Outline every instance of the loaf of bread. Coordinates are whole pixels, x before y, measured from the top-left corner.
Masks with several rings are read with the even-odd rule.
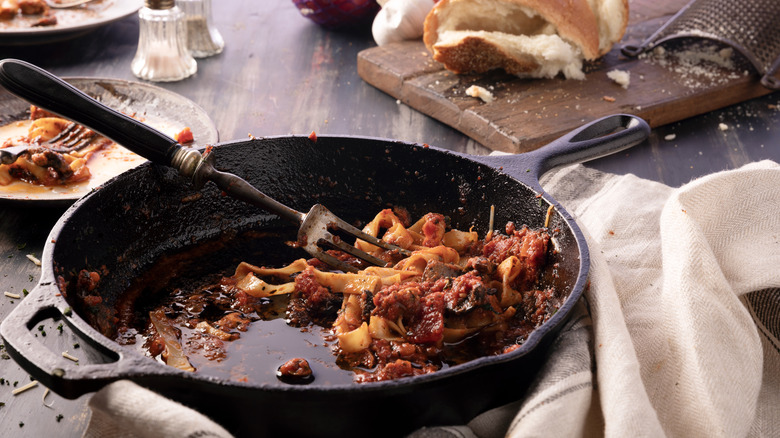
[[[567,78],[584,79],[582,70],[583,60],[593,60],[609,52],[612,46],[622,38],[628,21],[628,0],[440,0],[425,18],[423,41],[435,59],[455,73],[480,73],[500,68],[509,73],[525,77],[553,77],[561,73]]]

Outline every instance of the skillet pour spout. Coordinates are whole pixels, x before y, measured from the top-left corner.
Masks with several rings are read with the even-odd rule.
[[[43,252],[41,281],[0,325],[0,333],[11,356],[34,378],[63,397],[76,398],[118,380],[128,379],[205,413],[238,436],[400,436],[422,426],[463,424],[481,412],[518,399],[545,363],[547,348],[573,311],[586,287],[589,261],[587,244],[577,224],[561,205],[541,189],[538,178],[551,168],[590,159],[638,144],[646,138],[650,129],[644,121],[629,115],[618,115],[595,121],[537,151],[515,156],[474,157],[431,147],[365,137],[319,136],[316,145],[305,136],[285,136],[227,142],[210,150],[222,170],[233,172],[296,210],[309,206],[315,198],[348,221],[366,220],[366,212],[376,212],[389,205],[404,206],[414,218],[434,210],[450,212],[452,227],[486,233],[493,205],[496,223],[522,222],[533,228],[543,227],[547,219],[559,246],[550,257],[551,270],[542,274],[561,295],[563,305],[512,353],[480,358],[426,375],[368,384],[335,383],[319,377],[307,385],[290,385],[278,380],[266,354],[243,358],[244,367],[258,377],[245,381],[182,371],[151,360],[130,346],[118,344],[93,323],[95,312],[141,312],[141,302],[165,287],[234,270],[238,260],[271,264],[301,256],[302,250],[284,245],[277,231],[290,231],[286,222],[264,210],[224,196],[214,184],[198,189],[173,169],[148,163],[119,176],[73,204],[52,229]],[[45,347],[33,333],[35,326],[47,319],[61,320],[95,352],[77,365]],[[98,308],[85,308],[74,296],[64,296],[61,286],[85,270],[101,272]],[[155,282],[139,286],[138,279],[156,273]],[[296,181],[288,178],[290,174],[307,176]]]

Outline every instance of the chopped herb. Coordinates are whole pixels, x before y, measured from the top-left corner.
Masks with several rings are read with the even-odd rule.
[[[4,407],[5,406],[5,402],[0,402],[0,407]]]
[[[9,360],[10,358],[10,356],[6,353],[2,353],[2,355],[0,355],[0,358],[3,360]]]
[[[20,250],[24,249],[26,247],[26,243],[22,243],[17,245],[17,249]]]
[[[63,330],[63,324],[61,323],[55,328],[60,332],[58,333],[62,334]]]
[[[24,427],[24,422],[19,422],[19,426],[20,428]]]
[[[72,309],[69,307],[67,307],[63,312],[64,315],[67,316],[71,316],[72,314]]]
[[[14,388],[15,387],[18,385],[18,381],[14,381],[13,384]]]
[[[42,331],[44,330],[44,326],[43,325],[39,325],[38,327],[38,331]]]
[[[34,281],[34,276],[30,274],[29,277],[29,281],[32,282]]]
[[[5,384],[5,380],[4,378],[0,378],[0,385],[1,385]]]
[[[22,291],[24,296],[27,296],[29,293],[29,291],[25,288],[24,287]]]
[[[64,418],[62,414],[59,414],[55,417],[57,422],[59,422]]]
[[[74,350],[75,349],[81,348],[80,347],[79,343],[74,343],[73,346]]]

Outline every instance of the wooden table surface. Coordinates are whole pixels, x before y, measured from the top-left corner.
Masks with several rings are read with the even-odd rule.
[[[489,150],[458,132],[410,108],[362,81],[356,71],[357,52],[375,45],[368,30],[356,32],[329,32],[301,17],[290,0],[235,0],[215,3],[214,21],[227,42],[223,54],[198,61],[198,74],[181,82],[157,84],[197,102],[212,116],[223,141],[254,136],[319,133],[381,137],[428,144],[472,154],[487,154]],[[585,164],[591,167],[619,174],[632,173],[641,177],[676,186],[710,173],[765,159],[780,161],[780,97],[777,93],[654,129],[648,141],[628,151]],[[132,15],[77,38],[38,46],[0,46],[0,58],[17,58],[32,62],[60,76],[86,76],[134,80],[129,68],[138,41],[138,18]],[[89,421],[88,395],[69,401],[55,394],[45,395],[42,386],[15,396],[11,391],[29,382],[30,376],[2,351],[0,373],[0,436],[81,436]],[[2,202],[0,206],[0,290],[22,295],[36,286],[41,270],[26,258],[27,253],[40,257],[48,233],[65,208]],[[73,349],[78,340],[52,323],[34,328],[42,342],[55,348]],[[18,301],[0,295],[0,320],[10,313]],[[665,2],[668,15],[676,11]],[[728,126],[727,130],[718,129],[721,122]]]

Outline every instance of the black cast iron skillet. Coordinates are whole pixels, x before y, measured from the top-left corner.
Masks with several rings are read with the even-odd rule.
[[[482,411],[519,398],[544,360],[544,353],[586,288],[589,259],[585,239],[571,216],[539,186],[539,176],[555,167],[599,157],[641,143],[650,131],[645,121],[629,115],[616,115],[597,120],[540,149],[523,155],[478,157],[458,154],[431,147],[378,139],[351,137],[274,137],[224,143],[212,148],[217,168],[237,174],[280,201],[298,209],[320,202],[348,221],[369,221],[382,207],[403,206],[413,219],[433,210],[450,215],[453,227],[486,233],[491,206],[495,206],[495,223],[500,226],[509,221],[541,228],[550,205],[555,209],[549,226],[558,245],[543,276],[566,299],[560,309],[513,353],[483,358],[423,376],[362,385],[337,383],[318,377],[311,385],[289,385],[275,379],[243,381],[181,371],[161,364],[107,338],[113,327],[98,324],[95,315],[140,311],[140,304],[166,286],[196,282],[210,276],[230,273],[241,260],[261,265],[287,261],[306,255],[284,244],[286,232],[294,240],[294,233],[282,219],[223,195],[213,184],[197,190],[155,153],[153,162],[123,174],[76,202],[55,225],[44,249],[41,281],[3,322],[0,331],[10,355],[38,381],[64,397],[75,398],[119,379],[129,379],[206,413],[237,435],[261,436],[285,433],[297,436],[396,436],[422,426],[464,423]],[[77,366],[41,345],[31,330],[46,319],[63,319],[90,347],[89,360]],[[101,271],[100,306],[87,310],[77,299],[63,296],[57,280],[72,281],[81,269]],[[44,86],[33,99],[12,89],[19,96],[105,134],[110,131],[100,117],[90,118],[65,106],[54,108],[46,102]],[[246,357],[244,361],[250,369],[258,358]],[[0,62],[0,77],[8,65]],[[133,137],[133,128],[129,128],[125,138]]]

